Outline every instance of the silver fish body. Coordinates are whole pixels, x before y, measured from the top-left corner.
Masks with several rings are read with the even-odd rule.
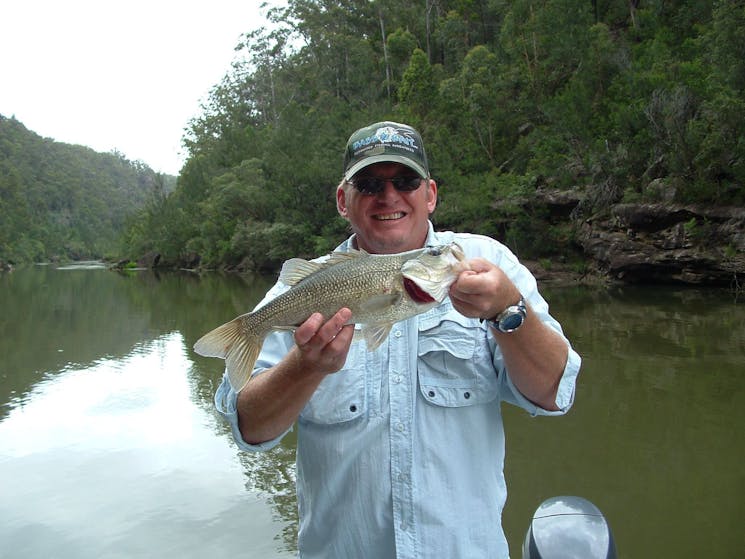
[[[358,251],[334,253],[324,262],[291,259],[284,264],[279,278],[289,289],[256,310],[242,315],[208,333],[195,343],[194,350],[201,355],[224,358],[230,382],[234,390],[240,390],[248,381],[266,335],[272,330],[293,330],[316,311],[328,318],[345,306],[353,312],[350,322],[362,325],[361,332],[369,350],[374,350],[385,340],[393,324],[429,310],[443,301],[450,287],[464,267],[464,255],[458,244],[452,243],[390,255],[374,255]]]

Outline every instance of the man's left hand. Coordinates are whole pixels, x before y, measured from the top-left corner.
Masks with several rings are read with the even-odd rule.
[[[452,285],[449,292],[451,300],[455,309],[465,316],[475,318],[492,318],[520,299],[520,294],[518,289],[499,267],[483,258],[475,258],[468,261],[466,265],[467,269],[460,273],[456,281]]]

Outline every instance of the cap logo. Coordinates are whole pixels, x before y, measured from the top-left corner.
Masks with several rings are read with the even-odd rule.
[[[397,163],[408,167],[414,171],[423,178],[427,178],[429,173],[426,156],[420,135],[417,131],[408,125],[386,121],[372,124],[353,133],[348,140],[344,154],[344,176],[347,181],[355,174],[367,166],[379,163]]]
[[[400,131],[393,127],[389,126],[385,126],[377,129],[375,134],[356,141],[352,144],[352,148],[355,153],[371,144],[401,144],[401,147],[406,146],[407,149],[418,149],[413,138],[403,135]]]

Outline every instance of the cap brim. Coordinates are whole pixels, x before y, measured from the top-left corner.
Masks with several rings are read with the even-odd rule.
[[[380,155],[368,156],[354,164],[345,173],[344,178],[347,182],[359,171],[371,165],[378,163],[398,163],[407,166],[418,174],[421,178],[425,179],[429,178],[426,169],[414,161],[406,157],[393,154],[382,154]]]

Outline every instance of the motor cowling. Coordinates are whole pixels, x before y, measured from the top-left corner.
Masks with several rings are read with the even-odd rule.
[[[535,511],[523,545],[523,559],[616,559],[616,549],[611,529],[601,511],[592,503],[584,498],[573,496],[559,496],[545,500]]]

